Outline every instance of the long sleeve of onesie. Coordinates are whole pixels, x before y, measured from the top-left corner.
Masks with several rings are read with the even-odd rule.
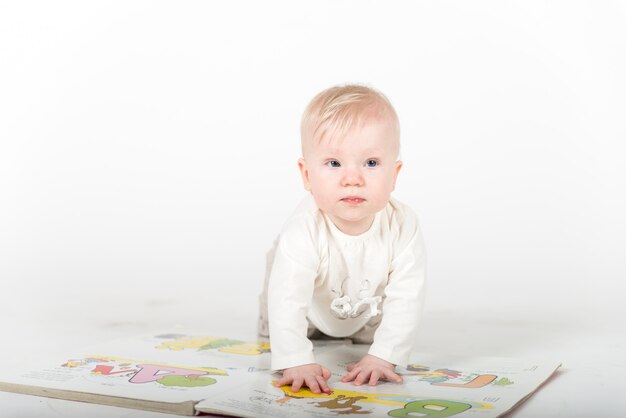
[[[314,284],[317,272],[316,255],[317,251],[310,238],[302,234],[298,228],[286,228],[278,240],[268,286],[268,306],[269,326],[272,351],[272,370],[278,370],[305,364],[314,363],[313,349],[311,341],[307,337],[308,323],[306,317],[313,293]]]
[[[404,224],[409,233],[399,239],[397,246],[397,251],[391,263],[388,283],[384,291],[385,296],[381,323],[374,336],[374,341],[368,353],[397,365],[405,366],[408,361],[423,306],[426,262],[425,252],[422,235],[416,218],[413,214]]]

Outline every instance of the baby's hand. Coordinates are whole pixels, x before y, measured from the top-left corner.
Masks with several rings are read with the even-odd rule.
[[[283,370],[283,377],[275,383],[276,387],[291,383],[293,392],[298,392],[302,386],[307,386],[313,392],[317,394],[323,392],[327,394],[332,393],[326,381],[330,378],[331,374],[329,370],[323,367],[318,364],[312,363]]]
[[[354,385],[360,385],[369,379],[369,385],[375,386],[379,379],[383,379],[400,383],[403,381],[402,377],[395,373],[395,365],[375,356],[367,354],[358,363],[349,365],[347,369],[349,373],[342,378],[342,382],[348,382],[354,380]]]

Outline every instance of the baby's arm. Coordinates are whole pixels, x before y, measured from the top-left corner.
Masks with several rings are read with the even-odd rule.
[[[376,385],[379,380],[382,379],[399,383],[403,381],[402,377],[395,373],[395,365],[387,361],[373,355],[367,354],[357,363],[349,365],[347,369],[349,373],[342,378],[342,382],[349,382],[353,380],[355,385],[360,385],[368,381],[369,385]]]
[[[355,379],[355,384],[363,383],[368,377],[373,385],[381,378],[398,382],[403,381],[394,371],[395,365],[406,365],[411,351],[423,303],[423,291],[425,276],[425,253],[420,229],[415,215],[410,215],[404,221],[404,229],[397,245],[390,269],[388,283],[384,290],[385,296],[382,309],[382,317],[380,325],[375,333],[373,343],[369,350],[369,354],[356,364],[360,370],[355,373],[353,368],[345,378]]]
[[[313,293],[320,258],[313,238],[315,225],[308,225],[309,219],[295,218],[286,225],[277,243],[268,283],[268,313],[271,345],[272,349],[271,370],[282,370],[282,376],[275,385],[279,386],[291,384],[294,392],[307,385],[314,393],[331,392],[326,382],[331,372],[316,363],[311,342],[307,336],[308,322],[306,316]]]
[[[313,392],[317,394],[323,392],[327,394],[332,393],[328,386],[327,381],[330,377],[331,374],[329,370],[315,363],[288,368],[283,371],[283,377],[275,383],[276,387],[292,383],[292,392],[297,392],[301,387],[306,386]]]

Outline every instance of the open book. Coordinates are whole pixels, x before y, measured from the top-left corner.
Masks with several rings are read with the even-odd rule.
[[[373,387],[340,382],[348,364],[358,361],[367,351],[367,346],[353,345],[345,341],[315,341],[316,360],[333,372],[329,382],[332,394],[315,394],[305,388],[294,394],[287,385],[278,389],[271,384],[280,376],[269,370],[270,345],[264,341],[249,341],[201,335],[160,334],[115,341],[36,366],[0,372],[0,390],[42,396],[185,415],[195,415],[201,412],[254,418],[267,417],[319,417],[360,415],[401,417],[422,416],[430,418],[461,417],[499,417],[525,400],[557,370],[559,363],[529,361],[501,358],[452,357],[443,355],[414,353],[408,366],[396,369],[404,378],[404,383],[383,383]]]

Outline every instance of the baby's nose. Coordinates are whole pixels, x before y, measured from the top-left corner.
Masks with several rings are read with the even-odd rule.
[[[345,174],[342,180],[342,184],[345,186],[359,186],[363,185],[363,177],[360,172],[359,170],[353,170],[348,170]]]

